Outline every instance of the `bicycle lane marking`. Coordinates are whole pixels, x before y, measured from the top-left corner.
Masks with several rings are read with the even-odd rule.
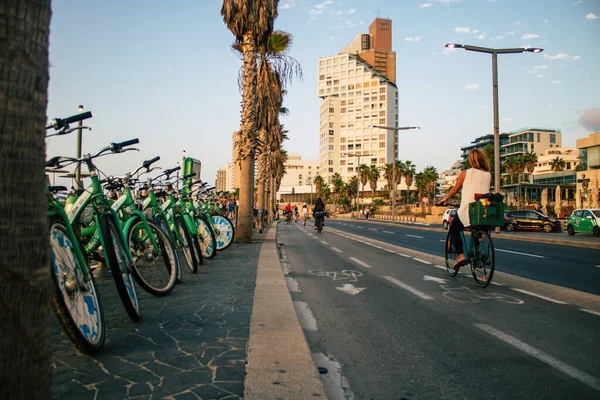
[[[543,256],[525,253],[507,250],[496,248],[495,247],[495,251],[503,252],[508,253],[519,255],[527,256],[531,257],[544,259],[545,257]]]
[[[600,391],[600,380],[587,373],[569,365],[530,345],[510,335],[488,325],[484,324],[473,324],[478,328],[487,333],[525,353],[541,361],[598,391]]]
[[[366,268],[373,268],[370,265],[362,261],[361,260],[354,257],[349,257],[349,259],[358,264]]]
[[[412,293],[425,300],[433,300],[435,299],[431,296],[405,283],[391,276],[383,276],[385,279],[398,286],[401,288],[406,290]]]
[[[511,288],[511,290],[519,292],[525,294],[542,299],[548,301],[558,304],[564,304],[564,305],[568,304],[568,303],[558,300],[553,299],[536,293],[521,289],[517,288]]]

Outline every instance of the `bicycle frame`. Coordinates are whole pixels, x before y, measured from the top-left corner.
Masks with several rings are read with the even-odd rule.
[[[94,211],[94,220],[95,226],[91,226],[83,228],[81,234],[83,236],[93,235],[90,241],[85,247],[86,254],[90,254],[101,245],[105,247],[104,239],[100,234],[98,229],[101,217],[108,214],[111,214],[118,229],[123,244],[127,243],[122,224],[118,214],[111,206],[108,200],[103,193],[97,171],[90,159],[86,159],[85,162],[90,173],[91,183],[82,193],[67,214],[70,225],[74,224],[80,217],[84,209],[91,204]],[[125,245],[128,267],[133,261],[128,245]]]

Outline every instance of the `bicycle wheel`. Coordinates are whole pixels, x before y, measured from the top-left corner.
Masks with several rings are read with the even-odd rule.
[[[493,244],[490,235],[485,231],[477,230],[472,233],[473,246],[472,251],[471,269],[473,277],[477,285],[481,287],[486,287],[492,281],[495,265]]]
[[[146,221],[150,230],[147,231],[142,220],[138,218],[130,227],[127,234],[127,239],[133,260],[133,265],[132,272],[137,282],[145,291],[156,296],[163,296],[169,294],[175,286],[177,271],[176,257],[175,250],[171,241],[161,228],[151,221]],[[149,235],[152,235],[157,244],[158,248],[154,247]]]
[[[194,219],[198,232],[198,238],[201,249],[202,256],[208,259],[213,258],[216,254],[216,242],[214,233],[209,224],[202,217]]]
[[[97,353],[103,346],[105,341],[105,330],[103,310],[93,276],[90,272],[88,281],[83,281],[80,271],[88,266],[81,266],[75,253],[74,246],[80,245],[71,241],[68,236],[68,231],[61,219],[57,218],[50,221],[51,267],[51,273],[54,289],[54,293],[52,297],[52,304],[63,330],[78,349],[87,354]]]
[[[216,243],[216,250],[221,251],[229,247],[233,241],[235,236],[235,231],[233,223],[227,217],[220,215],[214,215],[211,217],[215,235]]]
[[[181,238],[181,242],[182,250],[186,259],[188,265],[192,273],[196,273],[198,269],[198,262],[197,258],[196,253],[192,248],[192,236],[187,227],[184,220],[180,215],[175,218],[175,224],[179,234]]]
[[[100,222],[101,236],[103,240],[102,246],[105,259],[112,274],[121,300],[130,318],[134,321],[138,321],[141,318],[138,300],[134,284],[134,280],[130,273],[127,265],[128,259],[125,246],[122,242],[119,231],[111,215],[102,215]]]
[[[445,246],[445,261],[447,273],[451,276],[455,276],[459,273],[453,269],[453,267],[459,254],[458,253],[451,241],[451,235],[448,231]]]

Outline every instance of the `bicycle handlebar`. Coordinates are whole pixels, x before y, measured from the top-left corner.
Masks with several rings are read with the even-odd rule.
[[[144,161],[142,165],[143,168],[147,168],[147,169],[155,162],[160,160],[160,156],[157,156],[153,158],[154,159]]]
[[[53,119],[51,124],[46,127],[47,130],[53,128],[56,130],[60,129],[66,126],[71,123],[76,122],[82,121],[86,119],[92,118],[92,114],[90,110],[86,112],[81,113],[65,118],[57,118]]]

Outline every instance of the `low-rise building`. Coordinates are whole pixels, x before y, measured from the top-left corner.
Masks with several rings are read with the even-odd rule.
[[[598,200],[600,195],[599,191],[600,185],[600,131],[590,135],[586,138],[576,140],[576,146],[580,153],[580,165],[578,169],[576,183],[576,204],[577,208],[588,207],[599,207]]]

